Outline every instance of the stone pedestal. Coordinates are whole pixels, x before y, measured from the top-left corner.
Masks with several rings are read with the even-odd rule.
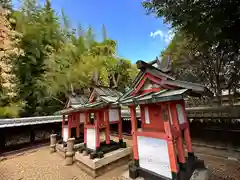
[[[104,157],[100,158],[90,159],[90,157],[89,156],[85,156],[83,153],[77,152],[76,151],[75,158],[75,163],[85,172],[94,178],[95,178],[104,174],[120,166],[128,164],[130,160],[130,156],[132,152],[132,148],[128,147],[126,148],[121,148],[110,152],[105,154]]]
[[[74,151],[74,144],[75,138],[69,138],[67,141],[67,145],[66,156],[65,154],[66,159],[65,162],[66,160],[66,165],[72,165],[73,163],[73,157],[75,152]]]
[[[50,153],[52,153],[56,152],[56,141],[57,143],[56,136],[58,135],[54,134],[51,134],[50,137]]]

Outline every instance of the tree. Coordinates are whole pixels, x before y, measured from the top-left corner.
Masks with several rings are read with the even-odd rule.
[[[226,0],[210,1],[204,1],[206,2],[198,1],[178,1],[150,0],[145,0],[142,5],[147,9],[149,13],[155,13],[159,17],[164,17],[166,22],[172,24],[172,27],[181,29],[188,34],[192,34],[194,38],[198,39],[200,42],[204,42],[210,45],[218,43],[220,41],[225,40],[225,42],[230,41],[238,44],[239,40],[237,27],[239,27],[240,23],[239,17],[239,13],[240,2],[235,0],[225,1]]]
[[[76,89],[90,87],[95,84],[96,85],[101,85],[114,87],[120,89],[118,90],[123,90],[125,86],[128,86],[129,82],[135,71],[130,62],[124,59],[116,58],[116,42],[113,40],[108,38],[107,35],[106,30],[104,26],[102,31],[103,35],[103,40],[99,42],[95,40],[93,31],[90,26],[85,32],[81,27],[79,35],[77,35],[70,27],[66,27],[70,24],[65,16],[62,16],[65,17],[64,19],[65,24],[64,31],[72,37],[67,39],[62,47],[57,51],[51,54],[46,62],[46,66],[48,70],[45,78],[47,81],[45,86],[51,88],[48,88],[48,92],[53,96],[59,93],[65,93],[69,91],[70,87],[74,87]]]
[[[77,30],[72,28],[66,15],[62,10],[63,26],[59,18],[51,7],[50,1],[46,0],[44,5],[37,4],[37,0],[23,0],[20,9],[14,12],[13,16],[16,21],[14,28],[21,35],[15,46],[17,49],[21,49],[23,53],[12,57],[13,73],[18,81],[16,86],[19,91],[19,98],[27,102],[21,114],[23,116],[30,116],[51,114],[63,107],[67,92],[71,89],[76,89],[90,87],[94,84],[108,86],[110,85],[122,90],[124,87],[128,86],[133,75],[137,69],[128,60],[122,59],[117,57],[116,52],[117,42],[107,37],[106,29],[103,25],[103,40],[98,42],[95,38],[91,26],[86,31],[79,25]]]
[[[239,50],[240,44],[237,27],[239,27],[240,23],[238,10],[240,6],[240,2],[235,0],[229,1],[219,0],[221,1],[208,1],[204,2],[200,1],[173,1],[151,0],[147,1],[143,2],[143,6],[147,9],[149,13],[154,13],[159,17],[164,17],[165,21],[171,24],[173,28],[191,37],[191,44],[197,45],[197,50],[200,55],[201,59],[200,63],[209,68],[205,72],[213,70],[214,75],[208,83],[214,86],[215,94],[220,98],[222,89],[226,89],[227,88],[236,92],[236,84],[238,84],[239,79],[239,75],[236,70],[239,69]],[[204,77],[208,77],[206,73]]]
[[[49,1],[47,1],[43,7],[39,5],[33,0],[25,0],[22,5],[21,10],[15,13],[15,17],[17,20],[17,24],[16,28],[22,35],[21,39],[18,44],[18,47],[22,49],[25,52],[17,58],[15,62],[15,72],[20,82],[19,89],[20,87],[20,95],[27,103],[25,110],[24,116],[40,115],[44,115],[49,108],[50,107],[46,108],[49,104],[53,104],[57,105],[58,102],[53,103],[51,99],[49,99],[46,93],[46,89],[42,85],[42,83],[46,69],[44,65],[45,61],[51,53],[61,47],[62,39],[62,35],[60,29],[60,25],[58,19],[53,10]]]
[[[11,23],[14,23],[13,19],[11,19],[11,9],[7,9],[11,7],[9,2],[5,1],[1,2],[0,11],[0,117],[17,117],[22,108],[24,104],[23,102],[19,101],[18,96],[17,79],[14,73],[13,72],[13,63],[12,59],[13,57],[17,57],[21,54],[21,50],[17,48],[15,48],[15,44],[18,40],[18,33],[13,30]]]

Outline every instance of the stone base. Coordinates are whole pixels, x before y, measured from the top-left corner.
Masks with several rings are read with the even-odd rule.
[[[132,152],[132,148],[128,147],[129,148],[122,148],[105,154],[103,158],[99,159],[100,158],[91,159],[87,156],[84,156],[82,153],[78,152],[75,153],[75,162],[81,169],[94,178],[104,174],[104,173],[109,172],[109,171],[114,169],[115,168],[125,164],[125,165],[129,163],[130,159],[130,156]]]
[[[116,142],[112,140],[111,139],[110,144],[106,144],[106,141],[104,141],[100,143],[100,147],[95,150],[90,149],[85,146],[87,145],[85,145],[81,148],[79,148],[79,152],[81,153],[83,152],[90,155],[90,159],[99,158],[103,158],[105,154],[116,150],[121,148],[125,148],[127,147],[126,142],[123,142],[123,140],[119,140],[119,142]]]
[[[201,170],[196,169],[193,173],[190,180],[207,180],[209,179],[209,175],[207,169],[199,169]],[[129,171],[127,171],[123,173],[122,177],[129,180],[133,180],[133,179],[129,177]],[[144,180],[144,178],[140,177],[139,177],[134,180]]]
[[[82,136],[78,138],[75,138],[75,142],[74,140],[75,146],[77,144],[81,144],[85,141],[84,140],[83,136]],[[63,141],[63,139],[62,139],[58,141],[58,145],[59,144],[63,145],[63,147],[67,147],[67,142]]]
[[[64,147],[64,144],[56,144],[56,149],[58,153],[59,154],[63,157],[65,158],[66,154],[67,147]],[[79,143],[81,144],[75,144],[74,147],[75,152],[76,151],[84,146],[84,143]]]
[[[201,170],[196,169],[193,173],[190,180],[208,180],[209,178],[209,174],[207,169],[199,169]]]
[[[194,179],[199,180],[196,175],[198,171],[199,172],[206,171],[206,169],[203,161],[197,159],[193,154],[189,154],[189,156],[190,157],[186,158],[186,162],[185,164],[181,164],[179,163],[180,170],[178,173],[172,172],[172,178],[169,179],[169,178],[163,176],[156,173],[140,167],[139,165],[139,161],[136,160],[131,162],[129,165],[129,177],[133,179],[140,177],[144,178],[146,180],[189,180],[191,179],[192,180],[193,175],[196,176]],[[194,173],[195,171],[195,175]]]

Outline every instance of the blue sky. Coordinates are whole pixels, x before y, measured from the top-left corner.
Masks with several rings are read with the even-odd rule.
[[[52,5],[55,10],[60,13],[62,7],[69,18],[73,26],[79,24],[87,28],[90,24],[97,36],[101,35],[102,24],[104,24],[107,30],[107,34],[109,38],[116,40],[118,44],[118,48],[117,52],[118,56],[123,57],[132,61],[133,63],[140,59],[143,60],[148,61],[153,59],[160,54],[160,53],[168,44],[171,38],[171,34],[169,31],[169,26],[163,23],[163,19],[157,19],[153,16],[147,15],[145,9],[141,5],[141,0],[52,0]]]

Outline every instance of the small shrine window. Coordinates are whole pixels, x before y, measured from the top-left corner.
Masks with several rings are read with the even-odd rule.
[[[150,124],[149,112],[148,107],[146,107],[144,108],[145,120],[145,124]]]
[[[92,125],[94,125],[94,120],[95,122],[96,117],[95,113],[89,113],[89,123]]]
[[[167,106],[163,105],[165,106],[162,106],[162,117],[163,121],[168,121],[168,114],[167,110],[168,112]]]
[[[177,112],[179,123],[179,124],[183,124],[185,122],[184,119],[184,113],[183,115],[184,112],[182,107],[181,104],[177,104],[176,106]]]

